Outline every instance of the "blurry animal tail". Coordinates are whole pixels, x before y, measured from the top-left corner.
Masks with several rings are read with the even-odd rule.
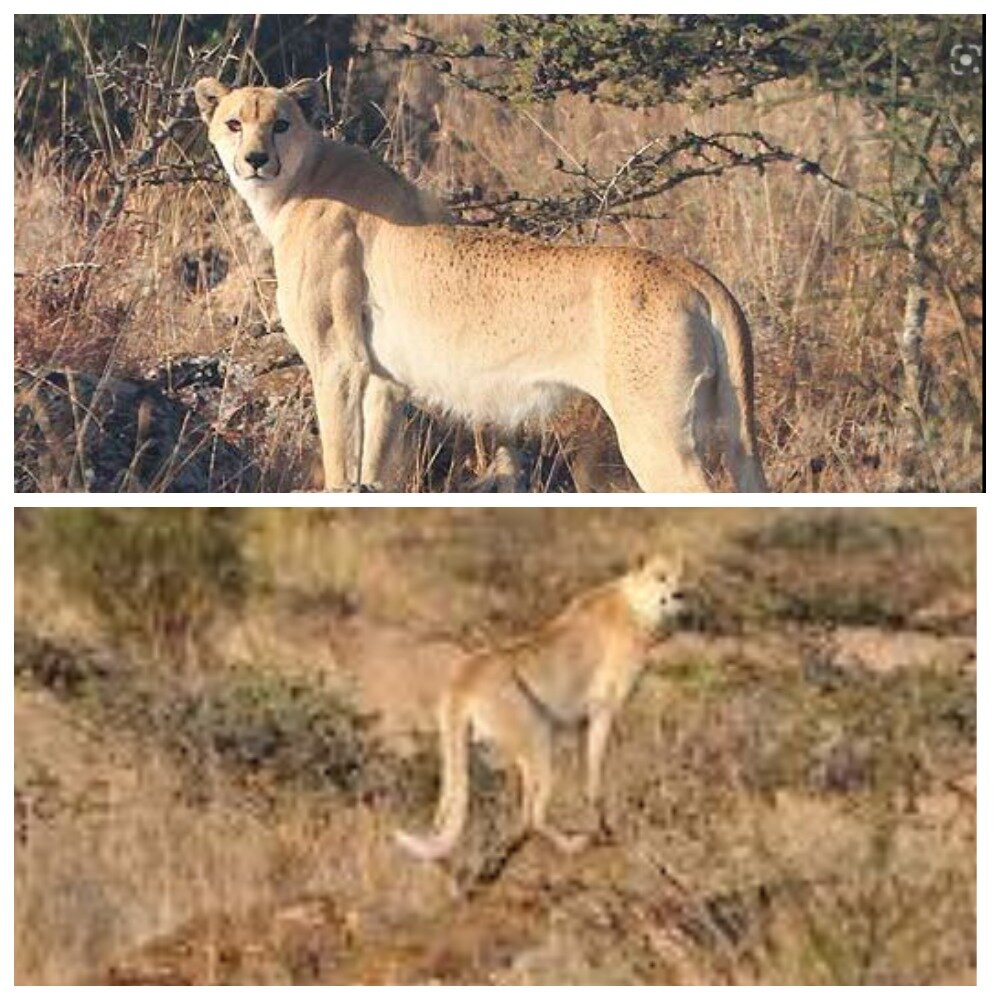
[[[461,699],[449,691],[443,696],[439,709],[439,727],[442,764],[442,777],[438,808],[433,831],[424,837],[397,830],[394,839],[404,850],[422,860],[429,861],[439,860],[452,851],[461,836],[468,808],[469,794],[469,718]]]

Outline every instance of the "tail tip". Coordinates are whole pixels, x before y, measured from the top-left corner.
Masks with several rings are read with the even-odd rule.
[[[398,847],[419,860],[430,861],[438,860],[446,851],[441,849],[440,845],[413,835],[397,828],[394,832],[394,840]]]

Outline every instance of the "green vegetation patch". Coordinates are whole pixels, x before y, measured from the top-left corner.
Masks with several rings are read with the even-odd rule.
[[[781,512],[760,526],[738,532],[713,566],[707,570],[704,582],[707,624],[725,631],[752,625],[787,623],[901,628],[910,625],[911,617],[948,587],[959,583],[954,566],[946,561],[947,553],[934,551],[919,528],[888,521],[871,511]]]
[[[796,668],[765,671],[751,664],[738,662],[722,667],[694,660],[663,669],[673,689],[668,719],[678,720],[669,768],[672,775],[689,769],[703,787],[734,786],[734,790],[768,794],[784,789],[812,794],[878,794],[911,796],[928,790],[936,782],[962,772],[974,758],[976,743],[976,678],[963,672],[912,668],[883,675],[841,669],[818,658],[806,656]]]
[[[159,653],[175,661],[182,660],[218,611],[239,606],[249,592],[250,574],[242,549],[242,511],[199,508],[145,509],[109,508],[70,508],[44,511],[44,516],[30,518],[17,533],[21,554],[55,568],[66,591],[94,609],[112,640],[143,644],[150,647],[154,657]]]
[[[193,780],[192,793],[210,794],[213,774],[220,770],[245,786],[275,793],[285,787],[294,791],[333,792],[358,800],[388,792],[392,783],[395,761],[370,734],[370,720],[336,696],[313,685],[256,667],[227,667],[190,681],[164,672],[136,669],[121,659],[84,650],[71,650],[35,636],[20,634],[15,638],[15,677],[19,682],[45,688],[98,722],[154,744],[178,761]]]

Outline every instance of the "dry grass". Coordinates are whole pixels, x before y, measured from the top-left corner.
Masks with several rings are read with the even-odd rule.
[[[143,657],[141,648],[117,642],[82,593],[69,592],[31,541],[52,514],[38,510],[18,523],[15,684],[15,929],[17,982],[25,983],[950,983],[975,981],[976,853],[975,523],[970,511],[285,511],[260,509],[242,515],[244,548],[256,582],[242,611],[221,614],[186,668]],[[435,796],[437,754],[431,737],[434,697],[462,645],[509,635],[543,617],[640,548],[681,543],[693,554],[704,605],[703,630],[663,646],[631,705],[607,763],[615,841],[568,860],[533,842],[492,881],[482,879],[512,819],[513,794],[492,760],[475,762],[473,824],[448,870],[417,865],[393,847],[390,830],[427,823]],[[580,822],[581,794],[571,739],[559,763],[573,777],[556,804],[561,823]]]
[[[931,298],[926,349],[934,375],[923,447],[909,445],[900,406],[897,337],[903,310],[902,260],[853,199],[779,165],[762,176],[748,170],[717,180],[693,180],[642,207],[651,218],[612,225],[583,221],[564,233],[563,240],[633,243],[690,256],[710,267],[731,286],[750,316],[756,346],[758,411],[765,466],[774,488],[785,490],[965,490],[981,488],[981,249],[971,236],[949,231],[943,278]],[[108,196],[93,168],[75,176],[50,148],[18,160],[15,188],[16,356],[27,367],[69,366],[90,372],[140,374],[189,354],[217,354],[228,362],[220,391],[194,404],[213,427],[242,448],[256,472],[251,489],[282,490],[313,488],[317,448],[309,385],[300,368],[273,370],[288,347],[275,330],[274,283],[266,248],[236,196],[223,185],[202,180],[131,191],[122,215],[102,229]],[[872,125],[852,103],[800,96],[782,87],[762,91],[756,100],[699,115],[673,106],[633,112],[567,97],[550,106],[515,109],[447,84],[429,67],[383,55],[336,69],[333,102],[345,120],[360,111],[367,87],[379,86],[386,126],[374,145],[405,172],[444,194],[478,184],[488,197],[516,191],[539,196],[558,193],[569,183],[554,161],[608,171],[652,138],[685,128],[761,129],[852,182],[876,185],[881,167],[878,143],[869,141]],[[590,403],[573,406],[542,436],[529,427],[523,439],[532,490],[630,487],[607,419]],[[409,423],[410,489],[461,489],[487,469],[490,449],[468,432],[413,411]],[[170,159],[210,159],[196,124],[167,145]],[[419,28],[475,35],[475,19],[422,19]],[[126,160],[146,139],[140,130],[120,156]],[[218,259],[226,260],[225,277],[216,284]]]

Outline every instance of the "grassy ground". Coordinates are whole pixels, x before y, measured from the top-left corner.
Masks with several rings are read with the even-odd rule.
[[[975,981],[976,873],[975,525],[971,511],[298,511],[230,512],[247,574],[239,603],[187,598],[205,619],[195,646],[166,643],[152,656],[153,636],[177,615],[130,618],[98,599],[101,578],[72,576],[78,553],[63,561],[47,545],[58,511],[23,511],[17,527],[15,690],[15,938],[18,982],[375,983],[951,983]],[[488,872],[513,819],[514,791],[493,755],[476,756],[472,822],[456,858],[445,868],[419,866],[393,848],[391,828],[429,823],[438,781],[432,703],[460,649],[517,633],[642,550],[680,544],[692,555],[701,612],[697,629],[662,645],[629,707],[609,758],[608,795],[615,840],[568,859],[532,842],[494,878]],[[582,818],[574,741],[566,735],[558,761],[567,776],[555,813],[569,827]],[[135,602],[164,565],[177,565],[174,546],[147,549],[134,529]],[[163,539],[165,512],[140,513]]]
[[[582,220],[561,233],[565,242],[630,243],[689,255],[712,269],[734,290],[750,317],[756,347],[758,411],[764,463],[773,487],[784,490],[964,490],[981,488],[981,247],[974,233],[980,198],[969,192],[970,229],[946,234],[946,266],[930,297],[926,350],[932,376],[924,443],[914,451],[900,405],[899,331],[902,325],[904,261],[852,198],[788,167],[688,182],[643,206],[643,217],[609,225]],[[29,378],[51,366],[66,366],[98,376],[155,374],[157,383],[192,407],[199,419],[243,455],[244,475],[203,475],[205,488],[284,490],[314,488],[317,448],[310,387],[301,366],[286,365],[289,346],[278,330],[270,256],[245,209],[223,182],[203,179],[130,189],[122,212],[105,225],[109,195],[97,165],[75,172],[60,149],[41,142],[15,162],[16,357]],[[697,113],[673,106],[632,111],[567,96],[548,106],[514,108],[453,85],[425,64],[380,53],[337,67],[331,82],[334,109],[347,123],[380,107],[385,126],[374,142],[379,154],[443,196],[477,187],[487,200],[513,193],[542,198],[567,189],[556,160],[607,173],[653,138],[687,129],[762,130],[853,183],[877,184],[883,165],[868,119],[851,101],[803,97],[778,86],[726,109]],[[593,403],[572,404],[545,433],[527,427],[523,440],[532,490],[630,488],[609,424]],[[54,416],[21,385],[18,440],[24,443],[19,489],[81,489],[73,464],[98,463],[76,420]],[[409,489],[460,489],[486,470],[489,455],[468,432],[413,410],[409,422]],[[162,149],[162,157],[186,164],[211,163],[199,123],[193,123]],[[453,39],[482,34],[480,18],[417,18],[411,26]],[[198,388],[183,371],[190,357],[216,359],[208,388]],[[112,489],[170,489],[169,474],[112,481]],[[139,154],[148,136],[141,129],[117,152],[122,164]],[[147,444],[132,420],[127,426],[136,450],[171,451],[161,441]],[[40,436],[58,457],[40,468],[31,456]],[[199,423],[181,432],[195,435],[201,452],[214,446]],[[397,24],[379,36],[388,48],[406,38]],[[386,27],[377,19],[361,19],[361,34]]]

